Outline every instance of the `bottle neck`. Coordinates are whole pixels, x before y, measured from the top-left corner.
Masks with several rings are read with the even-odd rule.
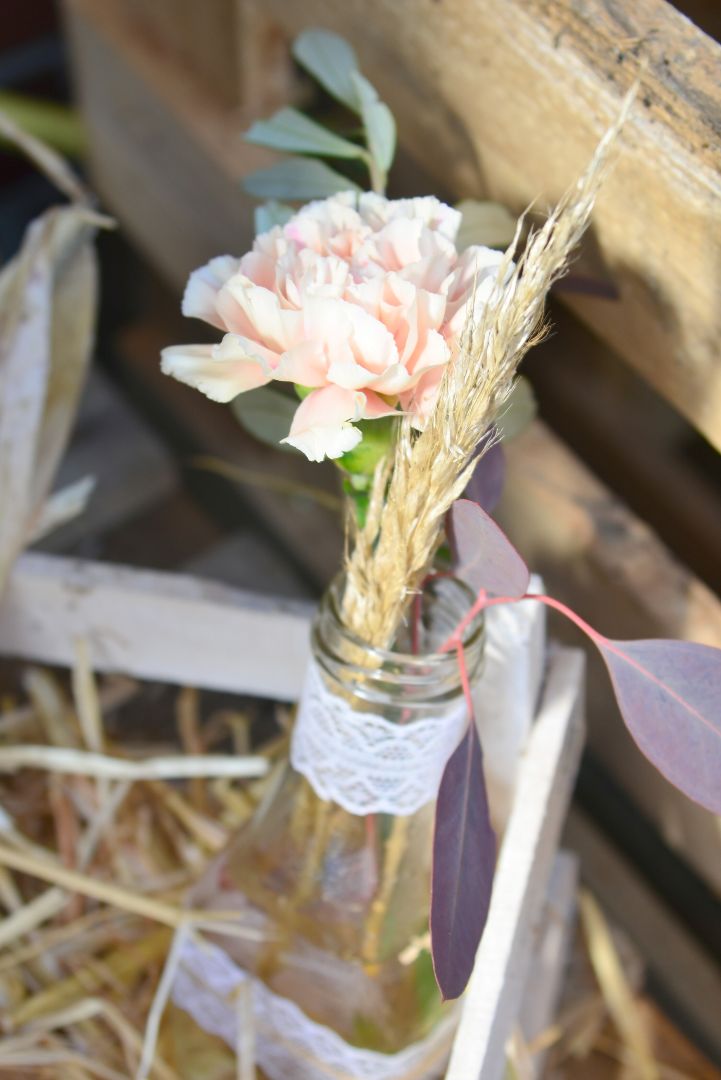
[[[404,626],[398,640],[410,639],[418,645],[418,653],[372,649],[346,630],[341,621],[342,580],[333,585],[321,604],[313,629],[313,654],[293,733],[290,757],[295,768],[307,778],[320,798],[335,802],[354,815],[382,813],[410,815],[435,798],[445,764],[464,733],[469,719],[456,654],[437,652],[472,603],[472,593],[455,579],[441,579],[416,611],[417,625]],[[465,641],[466,664],[471,678],[477,676],[483,655],[483,623],[479,618],[468,628]]]

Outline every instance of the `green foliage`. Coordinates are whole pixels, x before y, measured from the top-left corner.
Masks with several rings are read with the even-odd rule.
[[[361,115],[371,158],[381,175],[377,178],[381,187],[385,188],[386,178],[394,157],[396,145],[396,126],[392,113],[386,104],[381,101],[374,87],[359,71],[352,73],[353,82],[357,88]]]
[[[358,69],[358,61],[354,49],[344,38],[332,32],[321,29],[309,29],[300,34],[294,43],[292,49],[293,56],[329,94],[352,110],[358,112],[357,91],[351,75]]]
[[[381,460],[389,451],[394,432],[396,418],[391,416],[370,420],[361,420],[355,425],[362,433],[362,441],[352,450],[344,454],[339,460],[339,464],[342,469],[354,477],[363,477],[370,478]]]
[[[255,122],[245,136],[248,141],[275,150],[306,155],[300,162],[290,161],[252,174],[244,180],[245,190],[254,195],[298,201],[329,196],[343,190],[358,189],[357,185],[326,166],[308,159],[315,156],[362,161],[368,169],[373,190],[383,193],[396,148],[396,125],[389,108],[380,99],[374,87],[360,72],[355,51],[343,38],[327,30],[316,29],[303,32],[294,43],[293,56],[326,91],[362,119],[364,146],[330,130],[293,108],[283,108],[269,119]],[[315,171],[302,167],[315,163]]]
[[[272,199],[265,203],[255,209],[255,228],[257,236],[264,233],[276,226],[285,224],[293,216],[294,212],[293,208],[287,205]]]
[[[342,191],[359,190],[358,186],[323,163],[309,158],[289,158],[263,170],[258,171],[246,177],[242,185],[248,193],[263,198],[303,201],[318,198],[325,198]]]
[[[282,108],[268,120],[256,121],[244,136],[246,141],[280,151],[337,158],[358,158],[367,160],[368,154],[364,148],[341,137],[292,108]]]
[[[288,435],[296,408],[296,402],[290,397],[273,388],[266,386],[237,396],[232,402],[230,407],[233,413],[245,429],[258,440],[283,451],[297,453],[295,449],[287,444],[282,444],[281,440]]]

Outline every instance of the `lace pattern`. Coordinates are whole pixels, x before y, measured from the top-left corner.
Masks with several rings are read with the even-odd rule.
[[[417,1080],[433,1080],[441,1075],[449,1054],[458,1016],[457,1009],[450,1013],[427,1038],[395,1054],[386,1054],[350,1046],[334,1031],[308,1018],[296,1004],[273,993],[262,983],[235,965],[221,948],[197,938],[184,944],[172,994],[175,1004],[187,1011],[204,1030],[222,1038],[234,1049],[238,1044],[239,1011],[236,998],[240,985],[249,984],[252,991],[252,1011],[256,1062],[271,1080],[400,1080],[407,1077]]]
[[[380,813],[411,815],[436,796],[445,765],[462,736],[467,719],[467,706],[461,698],[444,717],[416,720],[405,725],[395,724],[378,715],[357,712],[327,689],[316,663],[310,663],[291,742],[291,760],[294,768],[305,776],[322,799],[333,801],[354,815]]]

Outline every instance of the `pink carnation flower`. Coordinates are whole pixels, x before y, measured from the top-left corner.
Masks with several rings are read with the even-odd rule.
[[[313,460],[339,457],[359,444],[362,434],[354,423],[403,411],[422,429],[434,405],[444,369],[454,350],[471,302],[484,303],[496,280],[501,254],[485,247],[471,247],[459,255],[454,242],[461,214],[432,197],[390,201],[378,195],[347,192],[303,207],[289,222],[257,237],[252,251],[241,258],[219,256],[190,276],[183,300],[183,314],[203,319],[225,333],[219,344],[169,347],[163,351],[162,370],[220,402],[278,379],[313,390],[300,402],[286,440]]]

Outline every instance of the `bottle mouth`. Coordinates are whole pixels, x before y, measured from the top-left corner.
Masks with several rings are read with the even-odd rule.
[[[371,646],[343,624],[342,605],[345,582],[344,575],[339,575],[329,587],[313,623],[312,642],[317,661],[331,678],[345,682],[353,681],[355,693],[370,700],[376,700],[402,686],[406,697],[457,695],[461,681],[456,649],[440,650],[472,606],[476,596],[468,585],[452,576],[433,577],[419,596],[418,603],[410,605],[392,648],[386,649]],[[480,612],[463,631],[462,642],[469,677],[477,676],[482,660],[484,637],[484,616]]]

